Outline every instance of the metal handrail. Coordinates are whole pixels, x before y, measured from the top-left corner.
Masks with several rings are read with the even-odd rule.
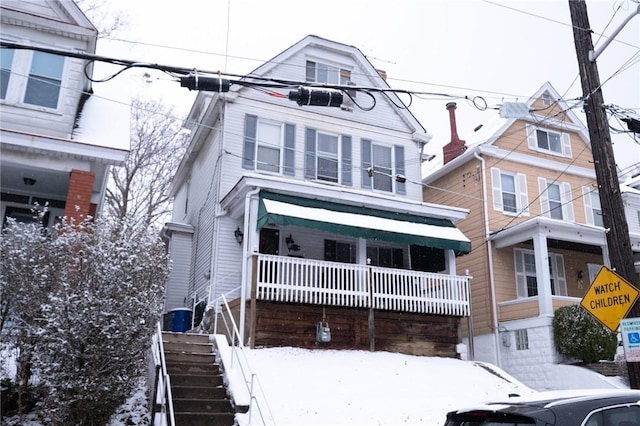
[[[156,425],[156,411],[156,407],[160,407],[162,416],[162,422],[157,423],[160,426],[175,426],[175,418],[173,406],[170,378],[167,372],[162,336],[162,331],[160,323],[158,321],[153,341],[152,348],[152,352],[154,360],[156,376],[154,383],[154,400],[152,405],[151,422],[151,426]]]
[[[231,342],[231,349],[232,355],[230,368],[233,368],[235,358],[250,398],[248,414],[249,416],[248,421],[251,426],[252,422],[253,409],[256,409],[260,417],[261,424],[265,426],[268,424],[275,425],[272,413],[266,398],[264,391],[257,375],[251,371],[243,342],[224,293],[218,297],[215,309],[214,334],[217,334],[217,319],[219,315],[222,319],[226,330],[226,334]],[[232,293],[237,291],[237,288],[228,293]],[[224,309],[227,315],[220,310]]]

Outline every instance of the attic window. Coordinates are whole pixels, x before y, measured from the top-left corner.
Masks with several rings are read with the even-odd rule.
[[[351,79],[351,74],[350,70],[340,68],[330,65],[318,62],[308,60],[306,63],[306,81],[311,82],[346,85]]]
[[[550,95],[548,92],[544,92],[546,93],[543,93],[542,98],[543,103],[545,106],[549,106],[552,104],[552,100]]]

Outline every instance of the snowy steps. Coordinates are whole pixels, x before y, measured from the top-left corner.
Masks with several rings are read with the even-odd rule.
[[[201,334],[177,333],[163,332],[164,353],[167,366],[167,371],[170,377],[176,425],[180,426],[187,425],[191,426],[212,425],[233,426],[235,422],[235,410],[233,404],[228,396],[220,367],[216,362],[213,344],[209,340],[209,336]]]

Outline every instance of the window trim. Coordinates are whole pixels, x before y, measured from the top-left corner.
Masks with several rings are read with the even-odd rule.
[[[549,268],[550,284],[553,284],[552,293],[553,296],[565,297],[568,295],[566,281],[566,269],[563,255],[558,253],[549,252]],[[514,258],[514,267],[516,290],[516,297],[519,299],[538,297],[539,293],[535,295],[530,296],[528,291],[526,278],[527,274],[524,261],[524,253],[535,256],[535,250],[520,248],[514,248],[513,256]],[[536,272],[536,284],[539,286],[537,282],[537,269]]]
[[[557,182],[538,176],[540,206],[541,210],[541,215],[545,217],[552,218],[551,213],[550,199],[548,193],[548,186],[555,185],[559,186],[562,217],[562,219],[555,218],[553,219],[569,222],[574,222],[575,220],[572,195],[572,191],[570,183],[566,182]]]
[[[518,329],[514,331],[514,336],[516,344],[516,350],[519,351],[528,350],[530,349],[529,345],[528,330],[526,329]]]
[[[361,138],[361,164],[362,176],[361,187],[370,189],[370,190],[384,194],[391,194],[406,195],[406,183],[398,180],[396,176],[400,175],[404,176],[406,164],[405,149],[403,145],[380,142],[367,138]],[[389,178],[391,183],[391,187],[389,191],[374,187],[376,165],[374,164],[373,151],[376,146],[391,150],[390,151],[391,156],[390,160],[391,172]]]
[[[521,173],[517,173],[493,167],[491,168],[492,186],[493,210],[502,212],[504,215],[520,217],[521,216],[530,216],[527,187],[527,179],[525,174]],[[516,212],[505,211],[503,204],[502,177],[503,174],[514,176],[514,181],[516,188]]]
[[[4,99],[0,99],[0,103],[11,105],[22,108],[51,113],[61,113],[64,103],[64,99],[66,95],[65,82],[67,78],[70,60],[62,55],[62,66],[60,70],[60,78],[58,88],[58,99],[55,108],[25,102],[29,82],[31,79],[31,68],[33,63],[33,59],[37,51],[32,51],[25,49],[9,49],[13,51],[13,57],[9,74],[7,89]],[[17,41],[13,39],[2,39],[17,42],[21,42],[27,45],[33,45],[27,41]],[[45,54],[54,55],[49,53]]]
[[[352,139],[351,135],[341,134],[310,127],[305,127],[304,158],[304,178],[320,182],[324,184],[329,184],[347,186],[353,186],[352,167],[353,156]],[[337,138],[337,156],[338,170],[337,183],[331,180],[319,178],[318,171],[318,166],[319,152],[318,147],[319,133]]]
[[[598,204],[600,204],[599,193],[597,190],[589,187],[584,186],[582,187],[584,210],[585,208],[585,221],[588,225],[595,226],[604,227],[603,217],[601,205],[599,209],[595,209],[593,199],[594,197],[598,199]],[[598,211],[602,222],[602,224],[597,224],[595,219],[598,215]]]
[[[569,133],[559,131],[528,124],[526,127],[527,138],[528,144],[528,148],[535,151],[561,157],[572,158],[571,145],[571,141]],[[559,135],[560,151],[556,151],[544,148],[539,146],[538,135],[538,131],[555,134]]]
[[[347,85],[351,80],[351,70],[340,64],[328,62],[324,60],[318,60],[311,58],[307,58],[305,64],[306,73],[305,76],[305,81],[310,82],[341,85]],[[336,70],[337,76],[337,82],[321,81],[318,78],[318,65],[320,65]]]
[[[293,124],[265,117],[261,117],[251,114],[245,114],[244,123],[242,162],[242,167],[256,172],[277,175],[295,175],[295,125]],[[260,123],[272,124],[280,126],[279,157],[278,171],[262,169],[258,167],[259,148],[270,145],[261,139],[259,135]]]

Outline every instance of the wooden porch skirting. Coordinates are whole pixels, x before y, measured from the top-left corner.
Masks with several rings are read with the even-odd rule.
[[[247,330],[255,330],[250,338],[253,347],[288,346],[306,348],[369,350],[384,351],[423,356],[457,357],[456,345],[459,341],[459,331],[460,317],[375,310],[373,314],[373,342],[371,341],[369,324],[370,314],[369,309],[297,304],[257,301],[253,327],[248,324]],[[331,341],[327,343],[317,343],[316,338],[316,324],[323,320],[327,322],[331,331]]]

